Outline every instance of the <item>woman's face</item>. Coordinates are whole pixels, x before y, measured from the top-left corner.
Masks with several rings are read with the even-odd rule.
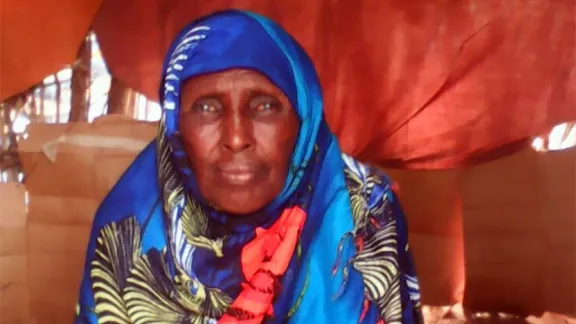
[[[248,214],[263,207],[279,195],[284,185],[295,144],[297,140],[300,122],[287,97],[272,83],[266,77],[252,70],[229,70],[222,72],[195,77],[184,82],[181,93],[181,102],[179,123],[184,146],[190,165],[195,173],[199,190],[203,197],[217,208],[232,214]]]

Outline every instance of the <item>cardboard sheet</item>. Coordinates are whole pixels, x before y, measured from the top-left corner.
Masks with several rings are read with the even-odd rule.
[[[576,315],[576,149],[564,151],[543,153],[528,151],[467,170],[462,174],[463,212],[466,264],[466,290],[465,303],[477,309],[496,309],[537,314],[545,310]]]
[[[30,196],[28,210],[27,235],[27,258],[34,261],[34,267],[30,267],[25,276],[28,282],[29,296],[27,304],[36,324],[71,323],[75,310],[85,259],[86,246],[93,218],[99,203],[139,152],[155,135],[155,125],[114,116],[107,116],[97,120],[94,124],[82,123],[59,125],[34,124],[29,127],[29,138],[20,145],[21,156],[26,176],[25,184]]]
[[[28,307],[28,294],[29,290],[27,277],[26,230],[25,195],[25,190],[24,186],[12,183],[0,183],[0,324],[27,323],[30,314]]]

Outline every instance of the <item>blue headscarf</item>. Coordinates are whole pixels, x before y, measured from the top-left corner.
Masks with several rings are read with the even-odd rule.
[[[239,322],[253,323],[260,317],[267,323],[376,323],[381,319],[388,323],[420,322],[418,286],[409,252],[403,215],[384,175],[342,154],[324,119],[320,84],[312,62],[299,45],[275,23],[259,15],[241,11],[224,11],[205,17],[186,26],[174,40],[164,64],[160,94],[163,114],[157,139],[140,154],[105,199],[95,217],[87,255],[86,266],[76,318],[78,323],[112,322],[117,323],[213,323],[224,317]],[[283,191],[276,199],[242,223],[232,222],[226,213],[215,210],[200,195],[180,137],[178,119],[180,106],[179,93],[183,81],[196,76],[224,71],[233,68],[252,69],[264,75],[286,95],[300,118],[301,126]],[[242,290],[251,285],[242,270],[241,251],[256,238],[256,228],[269,229],[277,222],[282,212],[295,206],[305,212],[306,220],[287,270],[279,277],[274,297],[271,311],[264,316],[250,313],[250,307],[237,307]]]

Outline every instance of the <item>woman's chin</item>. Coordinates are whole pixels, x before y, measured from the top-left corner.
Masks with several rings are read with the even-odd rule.
[[[228,200],[226,203],[222,204],[215,205],[216,209],[220,211],[226,212],[226,213],[236,217],[240,217],[251,214],[255,212],[265,206],[265,204],[254,204],[253,202],[245,201],[236,201]]]
[[[273,201],[280,193],[282,186],[268,183],[258,183],[257,185],[247,186],[228,186],[210,187],[208,188],[200,186],[200,194],[217,210],[229,214],[241,216],[251,214],[260,210]]]
[[[261,209],[270,202],[269,199],[264,199],[264,197],[258,197],[248,192],[231,192],[229,191],[225,193],[219,193],[218,195],[214,195],[208,199],[215,209],[232,215],[242,216],[251,214]]]

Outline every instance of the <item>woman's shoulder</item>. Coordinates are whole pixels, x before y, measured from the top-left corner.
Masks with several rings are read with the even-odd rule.
[[[386,219],[389,213],[391,205],[394,201],[393,182],[382,169],[366,164],[362,163],[347,155],[343,154],[344,172],[346,187],[349,194],[352,211],[357,221],[367,216]]]
[[[344,170],[347,186],[353,189],[356,187],[365,187],[362,189],[367,190],[373,187],[377,187],[388,190],[392,190],[393,182],[391,179],[386,173],[385,171],[377,167],[364,163],[363,163],[348,155],[343,153],[342,157],[344,164]]]

